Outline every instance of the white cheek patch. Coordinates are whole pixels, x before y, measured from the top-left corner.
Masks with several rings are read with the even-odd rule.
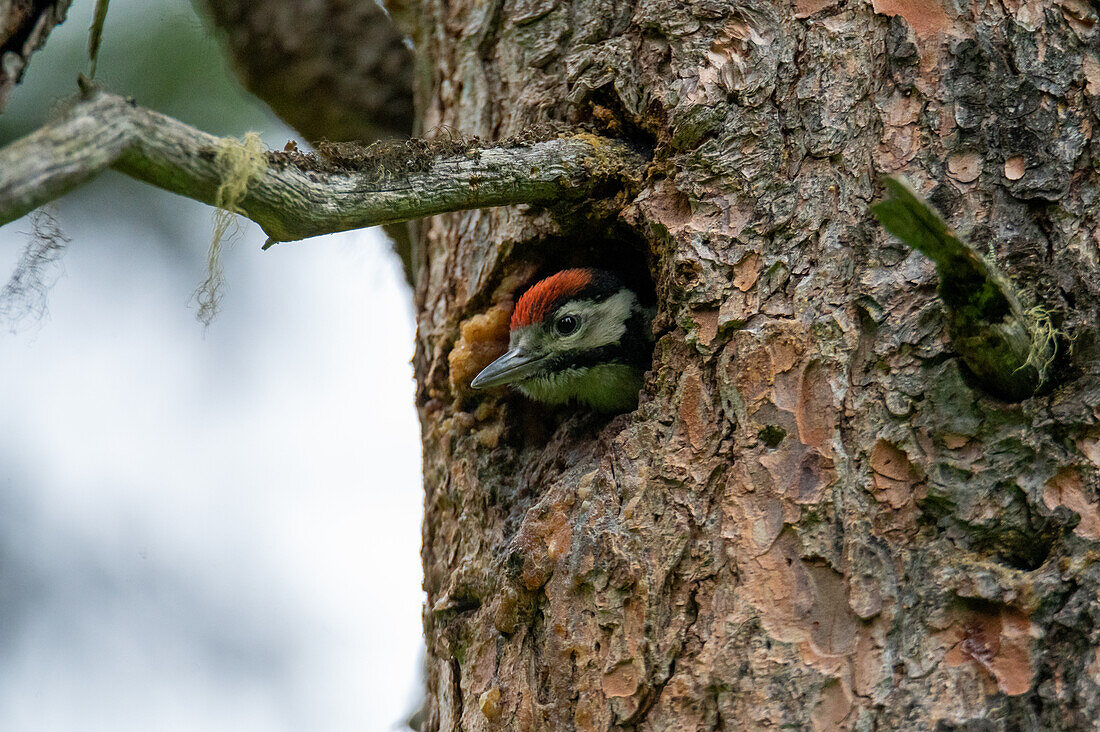
[[[626,323],[633,311],[636,301],[635,294],[627,290],[622,290],[603,301],[583,301],[572,303],[557,315],[576,314],[582,321],[581,329],[575,337],[563,339],[563,345],[567,343],[569,349],[586,350],[599,348],[619,341],[626,330]]]

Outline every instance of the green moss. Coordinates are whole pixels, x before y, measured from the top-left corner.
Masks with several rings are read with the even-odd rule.
[[[767,425],[758,432],[758,437],[767,447],[772,448],[777,447],[787,434],[786,430],[777,425]]]

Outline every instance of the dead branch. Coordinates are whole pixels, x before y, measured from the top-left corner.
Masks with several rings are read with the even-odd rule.
[[[516,204],[546,204],[593,195],[603,186],[619,184],[639,171],[644,161],[624,143],[584,134],[538,142],[494,145],[420,141],[415,149],[405,142],[377,143],[348,165],[294,153],[266,153],[260,165],[249,172],[246,188],[234,210],[259,224],[273,241],[292,241],[328,233],[413,219],[453,211]],[[213,206],[225,178],[225,151],[241,142],[211,135],[115,95],[90,88],[54,121],[0,150],[0,224],[7,223],[91,180],[107,168]]]

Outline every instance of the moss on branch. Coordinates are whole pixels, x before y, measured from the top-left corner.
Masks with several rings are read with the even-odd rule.
[[[324,165],[300,155],[266,152],[262,168],[254,172],[234,208],[261,226],[272,241],[290,241],[338,231],[399,222],[447,212],[514,204],[552,204],[601,194],[608,187],[619,188],[642,168],[644,160],[625,143],[587,135],[575,135],[537,142],[493,145],[466,144],[456,151],[454,141],[439,144],[425,143],[416,155],[408,156],[408,142],[391,143],[393,149],[374,149],[361,170],[350,164]],[[54,121],[0,150],[0,225],[13,220],[87,182],[107,168],[216,207],[225,176],[220,150],[241,143],[213,136],[112,94],[89,88]]]

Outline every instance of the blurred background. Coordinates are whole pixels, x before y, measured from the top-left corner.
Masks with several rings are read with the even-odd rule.
[[[410,361],[414,329],[410,295],[388,241],[374,230],[318,238],[261,252],[263,232],[246,220],[223,258],[228,285],[220,315],[207,330],[196,321],[192,293],[202,281],[212,229],[212,209],[109,173],[51,207],[69,246],[59,265],[45,271],[51,286],[45,316],[0,323],[0,730],[386,730],[400,728],[419,702],[421,660],[420,453]],[[275,149],[295,136],[233,82],[218,42],[187,0],[113,0],[107,20],[96,79],[112,90],[215,134],[240,136],[254,129]],[[0,145],[40,125],[85,69],[92,0],[78,0],[38,54],[0,117]],[[32,231],[29,217],[0,228],[0,286],[15,269]]]

